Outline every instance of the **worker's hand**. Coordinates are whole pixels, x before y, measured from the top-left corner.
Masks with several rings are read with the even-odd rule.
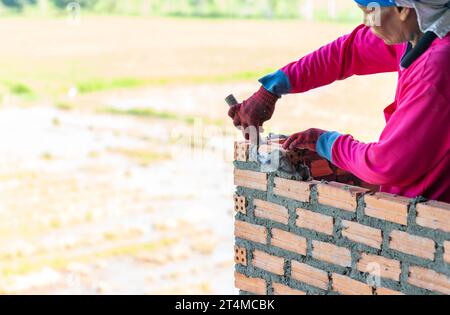
[[[233,120],[234,125],[242,130],[245,137],[248,141],[250,136],[247,127],[253,127],[258,131],[262,127],[263,123],[271,119],[275,110],[275,105],[279,98],[278,96],[269,92],[263,87],[261,87],[258,92],[242,103],[231,107],[228,114]]]
[[[311,129],[295,134],[288,138],[288,139],[283,145],[283,149],[290,151],[297,149],[307,149],[314,152],[317,152],[316,146],[320,136],[327,132],[323,130],[319,129]]]

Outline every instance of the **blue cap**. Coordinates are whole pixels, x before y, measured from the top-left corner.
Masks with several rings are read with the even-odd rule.
[[[380,5],[381,7],[385,7],[396,6],[395,0],[355,0],[355,2],[361,5],[366,7],[370,4],[376,3]]]

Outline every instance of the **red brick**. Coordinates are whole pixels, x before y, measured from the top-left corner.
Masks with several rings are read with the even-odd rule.
[[[255,212],[255,217],[263,218],[285,224],[288,224],[289,216],[288,209],[280,205],[256,199],[254,200]]]
[[[241,221],[237,220],[235,223],[235,237],[236,237],[259,243],[266,244],[267,236],[267,231],[265,227],[256,225]]]
[[[247,214],[247,202],[245,197],[243,196],[234,195],[235,207],[235,211],[238,212],[239,212],[245,215]]]
[[[236,161],[247,162],[249,157],[249,151],[250,143],[248,142],[235,142],[234,149],[234,160]]]
[[[267,191],[267,185],[268,181],[267,178],[267,174],[251,171],[236,169],[234,171],[234,184],[237,186],[264,191]]]
[[[313,241],[313,252],[312,254],[313,258],[331,263],[345,267],[351,267],[351,254],[349,250],[345,248],[339,247],[329,243],[325,243],[317,241]]]
[[[296,280],[310,285],[327,291],[329,280],[327,272],[296,261],[292,261],[292,265],[291,272],[292,278]]]
[[[275,178],[275,183],[273,191],[275,195],[276,195],[296,200],[304,202],[309,202],[311,192],[311,188],[315,182],[306,182],[290,180],[285,179],[281,178]]]
[[[343,175],[352,175],[351,173],[347,171],[340,168],[336,168],[336,175],[342,176]]]
[[[300,162],[304,162],[304,153],[303,153],[299,151],[286,151],[285,153],[287,158],[290,162],[292,165],[296,165]]]
[[[441,230],[446,232],[450,232],[450,204],[436,201],[430,201],[425,203],[417,205],[417,216],[416,220],[417,224],[428,228]]]
[[[253,254],[253,258],[252,262],[253,266],[267,271],[278,275],[284,275],[284,258],[271,255],[261,251],[257,250],[255,250]]]
[[[293,252],[303,255],[306,255],[307,249],[307,242],[306,238],[287,232],[273,228],[272,231],[271,245],[277,247]]]
[[[372,295],[373,293],[372,287],[366,284],[352,279],[346,276],[336,274],[332,274],[333,284],[333,291],[337,292],[342,295]]]
[[[369,189],[371,192],[375,193],[380,192],[380,189],[381,187],[377,185],[371,184],[365,182],[361,182],[361,184],[359,186],[363,188]]]
[[[390,236],[390,248],[407,254],[431,260],[434,260],[435,252],[435,242],[430,239],[417,236],[411,235],[407,233],[399,231],[393,231]]]
[[[266,282],[264,279],[255,278],[251,278],[237,272],[235,272],[235,287],[243,291],[252,293],[258,295],[267,295],[267,291]]]
[[[450,264],[450,241],[445,241],[444,244],[444,261],[449,264]]]
[[[334,221],[332,217],[299,208],[297,212],[298,217],[296,223],[297,226],[303,228],[316,231],[322,233],[329,235],[333,235],[333,229]]]
[[[315,178],[319,177],[323,177],[331,175],[333,175],[333,170],[330,168],[329,163],[327,160],[321,159],[323,160],[316,160],[311,162],[311,167],[310,172],[311,170],[311,175]]]
[[[247,266],[247,249],[243,247],[241,247],[235,246],[235,263],[238,264],[242,265]]]
[[[289,295],[298,295],[302,296],[306,295],[306,293],[300,290],[297,290],[281,284],[277,283],[273,283],[273,291],[274,295],[288,296]]]
[[[365,195],[365,204],[366,202],[365,214],[371,217],[396,223],[403,225],[407,225],[408,207],[410,203],[410,199],[404,197],[383,193],[377,193],[373,195]]]
[[[410,267],[409,272],[409,276],[408,283],[417,287],[423,288],[431,291],[435,291],[449,295],[450,295],[450,278],[443,274],[440,274],[435,271],[419,267]]]
[[[325,205],[330,206],[352,212],[356,212],[357,204],[357,200],[359,196],[369,191],[360,187],[352,186],[335,182],[330,183],[321,183],[317,185],[318,193],[318,197],[319,203]]]
[[[376,295],[392,296],[397,295],[404,295],[404,294],[398,291],[393,290],[385,288],[377,288],[376,291]]]
[[[382,238],[382,234],[381,230],[377,229],[357,223],[348,221],[343,221],[342,224],[343,226],[342,235],[347,238],[355,242],[361,243],[374,248],[381,249],[381,245],[383,240]]]
[[[357,269],[363,272],[371,273],[380,271],[380,274],[378,276],[396,281],[400,281],[401,267],[400,262],[398,261],[379,256],[363,253],[360,259],[357,264]]]

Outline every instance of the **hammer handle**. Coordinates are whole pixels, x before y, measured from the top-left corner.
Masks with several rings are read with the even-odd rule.
[[[239,103],[233,94],[230,94],[225,100],[227,104],[231,107],[235,105],[238,105]],[[257,148],[259,149],[259,148],[261,141],[262,138],[260,134],[258,133],[256,141]]]
[[[239,103],[233,94],[232,94],[228,96],[225,100],[227,104],[231,107],[235,105],[238,105]]]

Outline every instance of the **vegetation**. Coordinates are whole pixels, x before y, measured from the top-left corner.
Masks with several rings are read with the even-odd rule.
[[[146,86],[157,86],[180,83],[189,84],[221,83],[255,80],[268,73],[275,71],[276,69],[272,68],[268,68],[260,71],[246,71],[224,75],[208,76],[185,76],[173,77],[151,78],[146,79],[144,78],[129,78],[125,77],[121,78],[106,79],[101,77],[93,78],[83,81],[77,82],[77,89],[79,93],[84,94],[95,92],[111,90],[124,89]]]
[[[132,116],[142,118],[154,118],[163,120],[183,122],[189,125],[193,125],[196,123],[196,119],[200,119],[203,124],[221,126],[225,124],[225,123],[222,119],[213,119],[206,117],[199,117],[192,115],[181,115],[173,112],[167,111],[158,111],[151,108],[133,108],[124,110],[113,108],[105,108],[99,111],[102,113],[106,113],[115,115],[119,115]]]
[[[202,17],[219,18],[223,17],[240,18],[301,18],[304,14],[303,9],[306,0],[129,0],[125,1],[121,0],[0,0],[0,5],[10,11],[21,12],[33,10],[59,14],[68,10],[77,10],[79,6],[84,12],[103,14],[121,14],[166,16],[189,17]],[[341,5],[345,1],[341,0],[334,0],[342,7],[335,16],[324,15],[323,1],[314,16],[319,19],[328,19],[342,21],[352,20],[357,17],[353,14],[356,11],[348,10],[348,5]]]

